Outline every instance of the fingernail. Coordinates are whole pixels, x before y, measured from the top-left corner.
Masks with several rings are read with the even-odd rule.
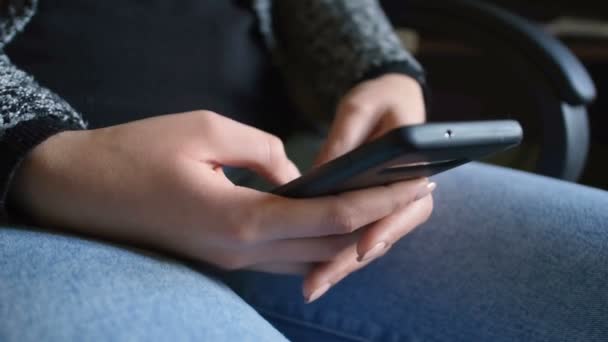
[[[325,284],[319,287],[311,293],[311,295],[307,298],[306,302],[309,303],[310,303],[316,300],[328,291],[331,286],[330,282]]]
[[[437,185],[435,182],[432,182],[425,185],[425,186],[420,189],[417,195],[414,200],[415,201],[417,201],[427,196],[431,193],[436,189]]]
[[[359,262],[363,262],[374,259],[381,255],[388,245],[386,242],[379,242],[372,248],[366,252],[360,257],[358,259]]]

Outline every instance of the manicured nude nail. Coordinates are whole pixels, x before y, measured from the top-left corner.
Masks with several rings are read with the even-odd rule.
[[[431,193],[436,189],[437,185],[435,182],[431,182],[422,187],[419,191],[414,201],[417,201],[427,196]]]
[[[385,242],[379,242],[372,248],[366,252],[360,257],[358,259],[359,262],[363,262],[371,260],[376,258],[380,256],[384,251],[387,247],[389,245]]]
[[[306,302],[309,303],[310,303],[316,300],[328,291],[331,286],[330,282],[325,284],[319,287],[311,293],[311,295],[307,298]]]

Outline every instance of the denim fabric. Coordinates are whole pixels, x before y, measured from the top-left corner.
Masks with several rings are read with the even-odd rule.
[[[338,284],[317,302],[306,306],[301,298],[301,278],[246,272],[224,274],[219,277],[247,302],[242,301],[229,289],[202,268],[192,267],[146,252],[52,233],[8,228],[0,229],[0,341],[52,340],[146,340],[271,341],[284,339],[278,331],[293,341],[601,341],[608,336],[608,194],[603,191],[493,166],[472,163],[433,178],[439,185],[435,193],[435,211],[430,221],[393,246],[387,255]],[[312,143],[301,143],[290,146],[299,150],[297,161],[307,163],[310,158],[301,150],[313,151]]]
[[[317,302],[306,306],[294,293],[300,291],[300,279],[246,272],[227,275],[224,279],[288,338],[307,341],[605,341],[608,337],[608,192],[540,176],[478,163],[472,163],[433,177],[439,186],[434,194],[435,208],[432,219],[392,247],[386,256],[338,284]],[[291,140],[288,149],[298,165],[310,165],[317,144],[314,139],[304,137]]]
[[[195,271],[180,263],[152,253],[48,232],[0,227],[0,342],[15,341],[285,341],[284,337],[223,283],[211,277]]]

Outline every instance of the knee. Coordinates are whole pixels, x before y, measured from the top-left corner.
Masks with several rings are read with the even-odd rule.
[[[0,228],[0,317],[0,337],[10,340],[64,340],[97,339],[109,340],[138,339],[218,340],[229,339],[228,333],[244,336],[244,329],[263,340],[278,333],[223,283],[168,258],[154,257],[109,244],[50,233],[6,228]],[[235,315],[248,317],[250,323],[235,329],[229,329]]]

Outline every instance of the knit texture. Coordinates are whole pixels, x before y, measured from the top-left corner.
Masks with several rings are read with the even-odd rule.
[[[339,99],[354,85],[364,79],[366,75],[379,74],[387,64],[392,65],[391,72],[399,71],[422,81],[423,69],[410,53],[405,50],[394,30],[377,1],[373,0],[254,0],[254,6],[260,21],[260,29],[269,48],[273,53],[276,62],[282,71],[294,102],[306,113],[323,113],[327,116],[331,116]],[[399,69],[394,66],[400,64]]]

